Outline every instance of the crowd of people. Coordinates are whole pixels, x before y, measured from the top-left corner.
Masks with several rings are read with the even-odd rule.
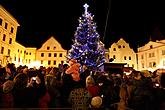
[[[42,67],[38,69],[34,68],[30,68],[30,69],[26,66],[21,66],[16,68],[14,64],[10,63],[5,67],[0,67],[0,108],[13,108],[42,109],[46,110],[50,109],[59,109],[88,110],[150,110],[165,110],[165,73],[158,74],[157,72],[141,71],[134,71],[128,76],[122,73],[120,74],[113,73],[105,74],[105,72],[97,71],[92,71],[88,69],[84,64],[83,69],[79,71],[80,66],[77,62],[73,59],[69,61],[69,64],[60,64],[59,68],[53,67],[48,68]]]

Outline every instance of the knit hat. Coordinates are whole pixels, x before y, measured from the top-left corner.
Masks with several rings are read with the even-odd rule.
[[[91,105],[95,108],[99,108],[102,104],[102,98],[99,96],[95,96],[97,97],[93,97],[91,101]]]
[[[3,92],[6,93],[10,92],[13,88],[14,86],[14,82],[10,80],[6,81],[3,85]]]

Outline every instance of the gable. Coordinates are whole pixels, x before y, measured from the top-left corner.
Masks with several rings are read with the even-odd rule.
[[[43,43],[41,48],[37,50],[43,50],[56,51],[64,51],[64,50],[59,42],[52,36],[53,37],[51,37],[44,43]],[[50,47],[49,48],[49,49],[46,48]]]

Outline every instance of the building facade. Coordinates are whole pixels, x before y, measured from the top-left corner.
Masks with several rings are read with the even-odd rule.
[[[16,38],[17,28],[19,26],[20,26],[15,18],[6,10],[0,5],[0,65],[6,65],[8,63],[13,61],[14,57],[14,46]]]
[[[109,59],[111,59],[113,63],[126,63],[125,67],[131,67],[135,69],[136,71],[137,69],[137,56],[133,49],[131,49],[128,43],[127,44],[123,38],[119,38],[121,39],[116,43],[114,43],[110,46],[109,51]]]
[[[138,66],[139,70],[147,70],[145,69],[153,71],[156,69],[161,68],[165,68],[165,40],[161,40],[159,41],[155,41],[157,42],[150,41],[145,45],[141,47],[138,48]]]
[[[58,67],[59,64],[64,63],[65,63],[66,60],[67,50],[64,50],[59,42],[52,36],[53,37],[51,37],[44,43],[43,44],[41,48],[37,50],[36,55],[36,61],[40,62],[41,65],[47,67]]]

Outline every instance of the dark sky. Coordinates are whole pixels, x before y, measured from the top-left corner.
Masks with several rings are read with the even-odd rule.
[[[165,22],[164,24],[165,19],[164,14],[165,9],[163,1],[157,0],[152,0],[154,1],[148,0],[0,0],[0,4],[15,17],[20,25],[17,32],[17,41],[25,46],[35,47],[39,48],[49,37],[53,35],[61,44],[64,49],[70,49],[76,28],[78,25],[78,18],[85,12],[83,7],[84,3],[88,3],[90,7],[89,6],[89,11],[94,15],[95,15],[94,19],[97,24],[97,30],[100,35],[101,40],[104,42],[106,48],[110,46],[113,42],[118,41],[121,36],[129,43],[132,48],[136,51],[136,47],[141,46],[148,42],[151,36],[152,40],[160,39],[164,39],[165,37],[160,35],[160,34],[164,35],[165,31]],[[106,20],[108,11],[109,9],[109,13],[105,37],[104,35]],[[103,37],[104,37],[104,41],[103,41]]]

